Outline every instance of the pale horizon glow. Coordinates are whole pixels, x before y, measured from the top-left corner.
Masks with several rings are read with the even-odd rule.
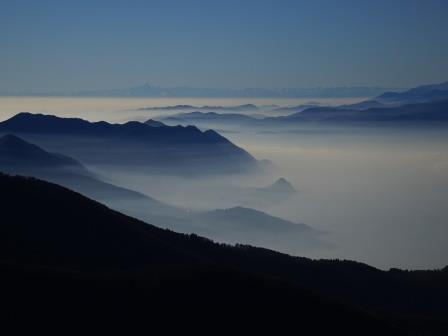
[[[443,0],[420,1],[416,0],[403,1],[389,0],[365,1],[346,0],[340,1],[319,0],[315,1],[272,0],[254,1],[139,1],[88,1],[64,2],[52,0],[4,2],[0,14],[0,74],[0,92],[29,92],[70,91],[133,87],[147,82],[164,87],[235,88],[297,88],[371,86],[401,88],[446,81],[448,77],[448,46],[445,42],[448,29],[448,2]]]

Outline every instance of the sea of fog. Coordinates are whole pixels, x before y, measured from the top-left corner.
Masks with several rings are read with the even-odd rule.
[[[138,111],[139,108],[146,107],[158,107],[179,105],[210,106],[231,106],[252,103],[259,106],[280,105],[292,106],[317,102],[325,105],[354,103],[364,99],[358,98],[328,99],[236,99],[224,98],[220,99],[204,98],[200,99],[196,98],[91,98],[69,97],[0,97],[0,119],[3,120],[12,116],[19,112],[29,112],[47,114],[53,114],[58,116],[83,118],[92,121],[100,121],[102,120],[119,123],[131,120],[145,120],[152,118],[173,114],[176,112],[164,111]]]
[[[273,165],[266,173],[247,176],[228,176],[193,178],[166,176],[137,175],[112,168],[100,171],[95,167],[89,167],[110,181],[148,194],[159,199],[185,208],[198,209],[224,208],[239,205],[234,196],[234,188],[267,186],[279,177],[284,177],[300,191],[294,196],[280,203],[259,205],[258,209],[295,222],[302,222],[324,232],[324,239],[332,245],[325,250],[311,251],[304,256],[316,258],[341,258],[358,260],[382,268],[438,268],[448,264],[448,130],[435,127],[338,127],[326,125],[298,125],[274,129],[226,126],[219,129],[223,135],[252,154],[258,159],[269,159]],[[234,105],[251,103],[259,105],[297,105],[312,102],[337,105],[358,101],[363,99],[324,100],[314,99],[289,100],[271,99],[198,99],[78,98],[0,97],[0,119],[3,120],[21,111],[25,111],[116,122],[147,119],[174,112],[148,111],[136,111],[142,107],[184,104],[195,105]]]

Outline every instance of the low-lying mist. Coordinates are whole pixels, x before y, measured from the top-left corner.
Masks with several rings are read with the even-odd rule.
[[[267,173],[254,175],[186,178],[170,176],[158,176],[128,175],[122,171],[109,170],[108,177],[129,187],[181,207],[199,210],[231,207],[241,205],[251,207],[298,223],[302,222],[326,233],[325,240],[333,244],[333,248],[306,252],[306,256],[315,257],[356,259],[383,268],[395,267],[410,268],[436,268],[446,265],[448,252],[448,150],[447,143],[448,135],[444,129],[386,128],[310,126],[299,129],[279,129],[268,132],[257,129],[239,130],[225,134],[229,139],[246,149],[258,159],[269,159],[273,164]],[[251,200],[244,197],[244,190],[271,185],[278,177],[284,177],[295,186],[298,192],[281,200]]]
[[[302,123],[291,126],[251,125],[245,126],[214,123],[200,125],[200,129],[212,128],[259,159],[267,159],[266,171],[242,175],[216,175],[188,174],[181,176],[166,173],[150,174],[116,165],[86,165],[104,181],[140,192],[188,212],[202,212],[241,206],[258,210],[294,223],[303,223],[323,234],[319,238],[328,243],[317,249],[298,249],[296,254],[316,258],[343,258],[361,261],[382,268],[437,268],[447,265],[448,246],[448,131],[442,127],[338,126]],[[20,98],[2,98],[5,108],[2,115],[3,119],[23,110],[67,116],[78,116],[91,120],[103,120],[114,122],[150,119],[161,113],[169,115],[176,111],[137,111],[140,107],[184,104],[203,105],[233,105],[247,103],[247,101],[209,100],[106,99]],[[282,176],[294,186],[297,192],[278,197],[259,190],[271,185]],[[82,161],[75,150],[67,152],[63,142],[51,143],[36,137],[26,139],[51,151],[68,154]],[[142,213],[143,219],[148,213],[144,208],[130,208],[135,205],[123,201],[115,205],[121,210],[129,210],[130,214]],[[306,102],[257,101],[258,105],[275,103],[287,106]],[[148,222],[157,225],[165,224],[162,217],[152,216]],[[107,151],[117,151],[113,148],[103,148]],[[186,212],[181,212],[178,217],[183,217]]]

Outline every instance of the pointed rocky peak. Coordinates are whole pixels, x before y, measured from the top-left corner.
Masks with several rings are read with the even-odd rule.
[[[286,178],[281,177],[272,184],[265,189],[267,189],[271,191],[279,192],[292,193],[297,192],[297,191],[291,183],[285,179]]]

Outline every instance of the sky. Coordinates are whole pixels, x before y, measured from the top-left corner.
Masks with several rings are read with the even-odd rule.
[[[444,0],[339,0],[286,1],[241,0],[123,1],[93,1],[1,0],[0,21],[0,91],[46,91],[121,88],[150,83],[154,85],[225,88],[258,87],[262,88],[358,86],[410,87],[422,84],[442,82],[448,80],[448,1]]]

